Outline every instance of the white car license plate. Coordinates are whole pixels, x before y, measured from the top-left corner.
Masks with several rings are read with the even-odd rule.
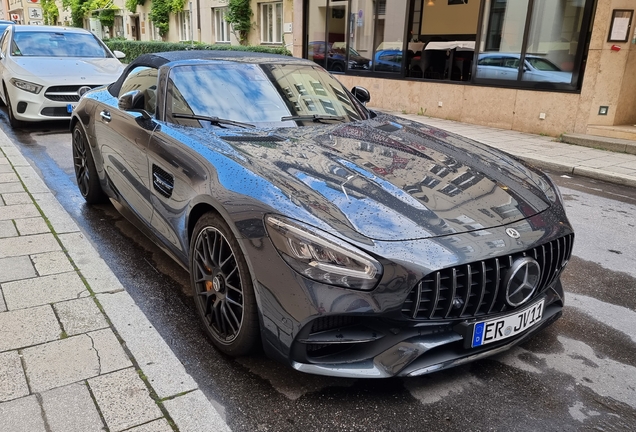
[[[495,342],[512,337],[523,332],[529,328],[540,322],[543,314],[545,299],[541,299],[540,301],[522,310],[509,315],[493,319],[475,323],[473,330],[472,347],[476,347]]]
[[[71,114],[72,113],[76,106],[75,104],[67,104],[67,113]]]

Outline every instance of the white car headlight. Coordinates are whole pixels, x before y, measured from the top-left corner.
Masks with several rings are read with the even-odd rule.
[[[382,266],[377,260],[334,236],[311,227],[279,216],[270,215],[265,218],[269,236],[285,261],[296,271],[306,277],[322,283],[348,288],[367,290],[375,288],[382,275]]]
[[[22,90],[36,94],[37,94],[42,90],[43,86],[30,82],[14,78],[11,78],[10,82],[16,87]]]

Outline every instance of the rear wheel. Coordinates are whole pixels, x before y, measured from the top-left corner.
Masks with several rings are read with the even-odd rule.
[[[209,212],[203,215],[198,221],[194,229],[190,250],[190,275],[195,304],[207,334],[217,348],[228,355],[239,356],[250,353],[258,347],[259,331],[257,309],[254,292],[246,261],[233,234],[226,223],[217,214]]]
[[[95,204],[105,201],[106,196],[101,187],[92,155],[84,131],[80,125],[76,124],[73,130],[72,139],[72,147],[74,167],[78,189],[88,204]]]

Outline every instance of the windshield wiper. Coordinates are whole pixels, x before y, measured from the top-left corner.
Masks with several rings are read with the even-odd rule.
[[[311,121],[315,122],[332,121],[339,121],[341,122],[345,120],[344,116],[327,115],[317,114],[312,115],[301,115],[285,116],[281,118],[281,121],[287,121],[291,120],[300,121]]]
[[[174,118],[178,118],[198,120],[207,121],[211,122],[211,124],[220,126],[227,125],[245,128],[255,128],[255,125],[250,124],[217,117],[213,116],[205,116],[201,115],[187,114],[173,113],[172,116]]]

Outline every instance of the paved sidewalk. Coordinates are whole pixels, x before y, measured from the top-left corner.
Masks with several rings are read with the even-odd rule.
[[[524,133],[510,130],[506,130],[411,114],[403,114],[396,112],[391,112],[391,114],[438,128],[470,138],[512,154],[542,169],[546,169],[555,172],[573,174],[628,186],[636,187],[636,155],[615,152],[585,147],[559,142],[556,138]]]
[[[118,280],[43,182],[4,133],[0,130],[0,431],[5,432],[78,432],[107,431],[111,432],[230,431],[225,422],[124,289]]]

